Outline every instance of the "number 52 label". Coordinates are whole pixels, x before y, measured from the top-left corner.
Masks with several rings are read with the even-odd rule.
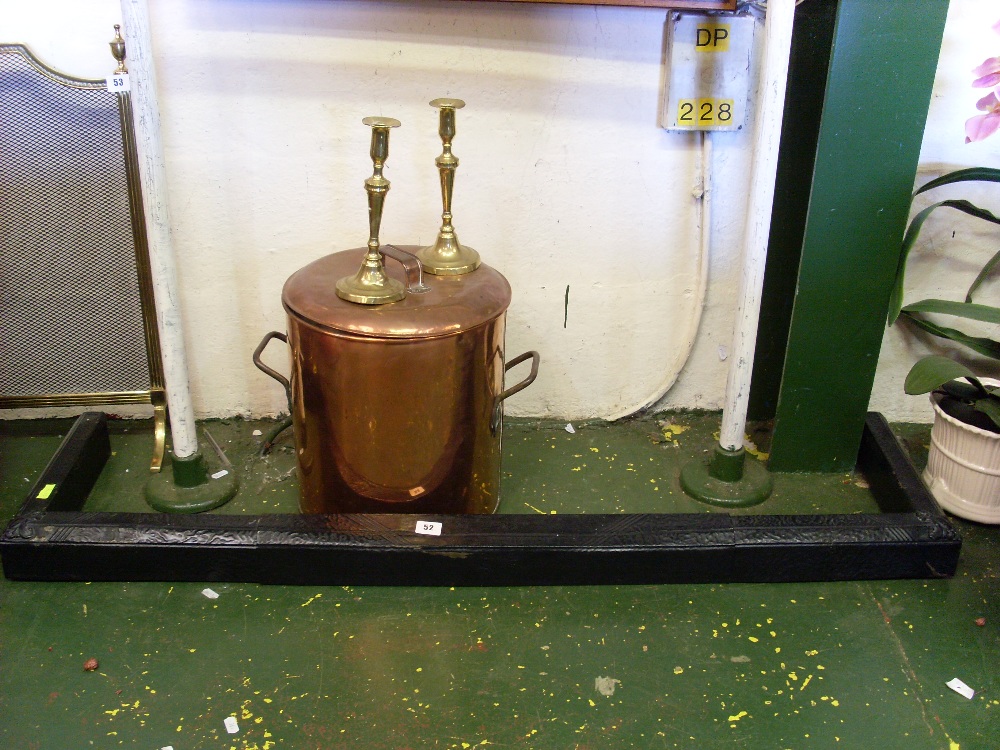
[[[417,521],[415,528],[415,533],[419,534],[440,536],[442,531],[442,522]]]
[[[678,101],[677,118],[677,126],[680,128],[697,130],[714,126],[731,126],[735,116],[733,99],[700,98],[698,99],[682,99]]]

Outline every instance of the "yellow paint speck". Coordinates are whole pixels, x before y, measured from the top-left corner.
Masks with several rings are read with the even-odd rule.
[[[682,666],[675,666],[673,670],[673,673],[678,675],[683,673],[684,670]]]
[[[753,636],[749,636],[748,639],[751,642],[755,643],[759,642],[759,639],[757,637]]]
[[[311,605],[315,600],[322,597],[322,593],[318,593],[304,602],[301,606],[304,607]]]
[[[728,719],[729,722],[736,722],[745,717],[749,714],[745,711],[740,711],[738,714],[729,716]]]

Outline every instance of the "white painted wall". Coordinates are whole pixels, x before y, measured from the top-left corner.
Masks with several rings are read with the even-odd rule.
[[[150,0],[171,204],[195,405],[198,415],[271,414],[284,406],[280,388],[252,367],[249,355],[265,330],[285,328],[279,289],[289,273],[323,254],[365,244],[367,225],[363,181],[371,172],[364,115],[397,116],[386,174],[393,182],[383,223],[383,239],[397,243],[428,243],[436,232],[441,208],[433,159],[440,151],[431,97],[459,96],[469,103],[459,114],[455,151],[461,160],[454,197],[459,236],[508,277],[515,291],[508,318],[508,354],[538,348],[544,363],[537,382],[509,403],[509,414],[618,417],[654,399],[680,373],[662,406],[718,408],[722,404],[727,366],[718,351],[731,337],[749,157],[747,133],[714,134],[715,203],[709,288],[692,356],[682,370],[686,332],[695,313],[698,269],[697,136],[665,133],[657,128],[664,10],[411,0],[362,1]],[[27,42],[47,63],[76,75],[102,77],[114,67],[106,45],[120,16],[118,0],[0,0],[0,40]],[[961,125],[976,100],[967,71],[998,46],[988,27],[993,0],[954,0],[923,162],[995,163],[999,142],[963,147]],[[912,356],[893,334],[889,335],[872,405],[896,417],[911,407],[895,381]],[[563,302],[567,284],[571,295],[565,328]]]

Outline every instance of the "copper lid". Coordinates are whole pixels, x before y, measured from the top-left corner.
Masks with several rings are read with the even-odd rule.
[[[367,249],[358,248],[321,257],[291,275],[283,286],[282,303],[288,313],[317,326],[355,335],[392,338],[426,338],[447,335],[474,328],[503,314],[511,302],[511,288],[502,274],[483,264],[475,272],[460,276],[433,276],[425,273],[423,281],[431,290],[423,294],[407,294],[403,300],[383,305],[363,305],[345,301],[337,296],[335,286],[338,279],[356,273]],[[405,274],[401,264],[387,257],[385,263],[388,275],[406,284]],[[414,254],[420,247],[401,245],[401,249]]]

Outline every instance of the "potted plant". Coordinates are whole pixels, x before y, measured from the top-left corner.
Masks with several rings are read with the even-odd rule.
[[[979,377],[968,366],[945,356],[931,355],[921,359],[910,369],[903,387],[907,394],[930,394],[935,416],[927,465],[924,478],[939,504],[947,510],[964,518],[987,523],[1000,523],[1000,382]],[[951,199],[934,203],[917,213],[911,221],[905,234],[890,303],[889,325],[902,317],[931,335],[955,342],[991,360],[1000,361],[1000,343],[990,338],[974,336],[930,319],[927,315],[941,315],[995,324],[1000,323],[1000,307],[976,303],[972,297],[1000,263],[1000,251],[988,259],[972,282],[963,300],[926,299],[904,306],[903,296],[906,262],[925,221],[937,208],[951,208],[1000,226],[1000,217],[963,199]],[[914,196],[944,185],[970,181],[1000,183],[1000,169],[972,168],[948,173],[924,185],[915,192]]]

